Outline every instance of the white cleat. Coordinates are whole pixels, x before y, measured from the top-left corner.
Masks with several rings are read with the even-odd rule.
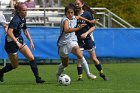
[[[96,76],[91,73],[86,75],[88,76],[87,77],[90,79],[94,80],[98,77]]]

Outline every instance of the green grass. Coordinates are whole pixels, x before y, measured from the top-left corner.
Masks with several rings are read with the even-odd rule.
[[[77,81],[77,77],[76,64],[70,64],[67,68],[64,73],[68,74],[71,77],[72,81],[70,85],[68,86],[59,86],[56,81],[56,77],[55,74],[57,67],[57,65],[38,65],[40,74],[41,77],[46,80],[46,83],[44,84],[36,84],[33,76],[29,66],[27,65],[20,65],[17,69],[10,72],[6,73],[4,77],[5,81],[4,82],[0,82],[0,93],[140,93],[140,64],[138,63],[122,63],[118,64],[114,63],[115,64],[103,64],[103,67],[104,71],[109,78],[109,81],[104,81],[99,77],[98,72],[95,68],[93,64],[90,64],[89,67],[90,67],[90,71],[96,75],[97,75],[97,79],[95,80],[91,80],[86,78],[85,73],[84,76],[84,81]]]

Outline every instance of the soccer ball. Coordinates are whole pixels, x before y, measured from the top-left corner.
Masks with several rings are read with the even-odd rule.
[[[71,78],[66,74],[61,74],[58,78],[58,83],[61,85],[68,86],[71,82]]]

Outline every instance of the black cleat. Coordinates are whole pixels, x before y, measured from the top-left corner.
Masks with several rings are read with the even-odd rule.
[[[0,81],[3,82],[4,82],[3,76],[5,75],[1,72],[1,69],[0,71]]]
[[[106,82],[108,79],[104,74],[100,74],[100,77],[104,79]]]
[[[37,77],[39,78],[36,78],[36,83],[44,83],[45,81],[46,80],[42,80],[41,77]]]
[[[83,81],[83,78],[78,78],[77,82],[78,81]]]

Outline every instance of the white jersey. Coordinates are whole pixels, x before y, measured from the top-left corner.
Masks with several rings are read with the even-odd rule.
[[[0,14],[0,24],[5,25],[3,24],[7,24],[5,17],[1,11]]]
[[[72,20],[69,19],[65,16],[64,16],[61,21],[60,35],[58,41],[58,46],[62,46],[72,41],[77,41],[77,35],[76,37],[75,32],[68,33],[64,31],[63,27],[65,26],[63,25],[65,20],[68,20],[69,24],[68,23],[70,29],[71,28],[75,28],[77,24],[77,20],[75,16],[74,15]]]

